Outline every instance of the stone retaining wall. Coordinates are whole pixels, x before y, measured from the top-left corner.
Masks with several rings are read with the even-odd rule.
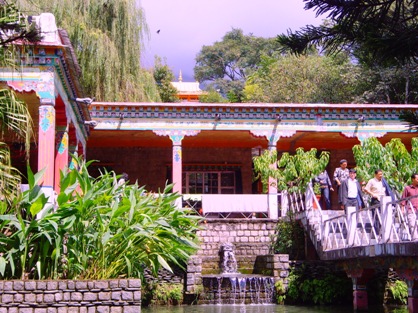
[[[200,240],[200,249],[197,255],[202,259],[202,274],[210,274],[219,273],[219,266],[220,258],[219,251],[222,244],[226,242],[232,243],[235,247],[235,255],[238,266],[238,270],[242,273],[252,273],[257,255],[265,255],[269,254],[271,238],[275,231],[277,220],[261,219],[244,219],[208,219],[201,225],[203,229],[197,232]]]
[[[7,281],[0,281],[0,313],[94,313],[98,312],[109,313],[138,313],[141,309],[141,281],[138,279],[118,279],[114,280],[80,281],[69,280],[47,281],[38,281],[34,280],[26,281],[19,280]]]
[[[288,278],[290,270],[290,263],[288,254],[273,254],[271,255],[257,256],[256,262],[254,266],[254,274],[259,274],[269,276],[273,276],[276,281],[281,281],[286,289],[288,285]]]

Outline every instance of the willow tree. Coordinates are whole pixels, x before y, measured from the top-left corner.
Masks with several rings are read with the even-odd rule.
[[[50,12],[55,15],[57,26],[66,30],[74,48],[82,73],[80,80],[86,94],[100,101],[159,101],[159,95],[152,74],[141,67],[140,58],[143,48],[144,38],[148,33],[143,10],[136,0],[16,0],[23,12],[28,15],[38,15],[44,12]]]

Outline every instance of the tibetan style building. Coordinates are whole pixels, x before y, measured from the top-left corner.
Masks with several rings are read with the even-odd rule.
[[[23,58],[23,72],[18,75],[5,69],[1,70],[0,77],[3,87],[12,88],[28,105],[35,122],[37,135],[32,150],[31,162],[33,170],[46,168],[43,189],[51,191],[58,186],[59,171],[69,165],[69,153],[76,152],[85,155],[88,160],[98,160],[92,167],[92,173],[103,167],[120,174],[126,172],[132,182],[137,181],[151,191],[162,190],[167,182],[174,183],[174,191],[184,194],[211,195],[215,194],[236,195],[252,195],[262,193],[259,185],[253,182],[252,158],[266,149],[293,152],[298,147],[330,151],[331,155],[328,171],[331,176],[340,159],[347,159],[350,167],[355,166],[351,148],[366,138],[377,137],[383,144],[394,138],[401,138],[406,147],[411,148],[411,139],[417,135],[408,131],[407,125],[398,118],[404,109],[416,109],[416,105],[342,104],[301,104],[243,103],[205,104],[196,102],[201,91],[195,82],[192,87],[181,81],[172,84],[179,90],[179,97],[190,102],[168,103],[127,103],[93,102],[81,93],[78,80],[80,70],[65,31],[56,29],[52,14],[44,14],[39,17],[40,27],[49,34]],[[278,217],[275,212],[270,217]],[[277,191],[270,190],[272,195]]]

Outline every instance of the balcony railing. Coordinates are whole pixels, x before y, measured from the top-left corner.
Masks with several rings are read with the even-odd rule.
[[[280,194],[182,194],[183,203],[183,207],[188,207],[193,209],[201,215],[207,218],[230,218],[234,217],[239,218],[267,218],[276,219],[279,215]]]

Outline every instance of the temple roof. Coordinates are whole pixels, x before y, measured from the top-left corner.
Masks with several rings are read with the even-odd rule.
[[[180,95],[183,94],[187,94],[200,95],[204,92],[200,89],[199,84],[199,82],[186,82],[181,81],[177,82],[171,82],[172,85],[178,90],[178,94]]]

